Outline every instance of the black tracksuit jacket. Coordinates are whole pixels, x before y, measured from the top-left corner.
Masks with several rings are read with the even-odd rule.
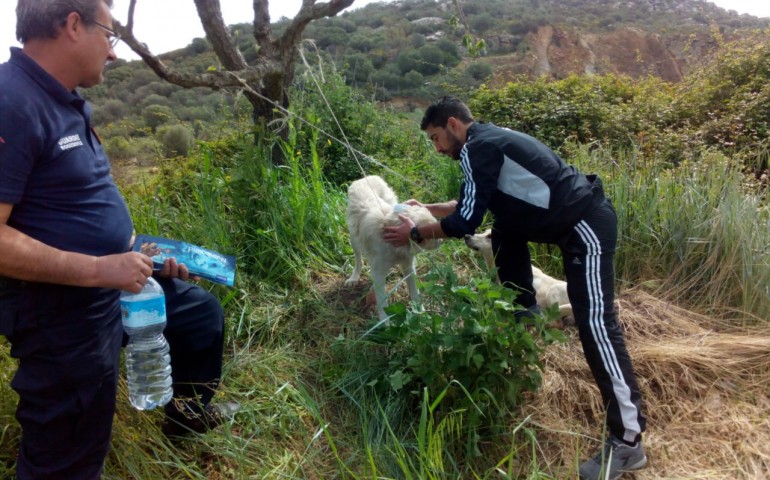
[[[442,219],[441,226],[447,236],[460,238],[467,234],[473,234],[481,223],[486,210],[492,212],[495,218],[494,228],[503,236],[513,235],[531,241],[542,243],[554,243],[571,230],[593,203],[595,194],[588,179],[573,167],[567,164],[554,152],[545,145],[527,134],[498,127],[492,124],[475,123],[470,126],[466,143],[461,152],[460,162],[464,177],[456,212]]]
[[[610,202],[605,198],[599,177],[584,175],[566,163],[549,148],[529,135],[483,123],[474,123],[469,127],[467,140],[460,153],[460,163],[464,176],[456,211],[441,221],[442,230],[451,238],[475,233],[487,209],[494,214],[492,243],[500,281],[518,291],[517,302],[526,308],[535,305],[528,241],[557,244],[562,251],[569,298],[585,355],[607,408],[606,419],[608,429],[614,436],[628,442],[639,441],[647,420],[642,411],[642,399],[614,306],[614,274],[613,261],[617,238],[617,218]]]

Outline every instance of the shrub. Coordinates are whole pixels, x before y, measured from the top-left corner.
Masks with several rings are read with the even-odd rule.
[[[163,147],[164,155],[169,158],[177,156],[187,156],[194,143],[194,136],[192,131],[188,127],[178,124],[162,128],[158,133]]]
[[[492,75],[493,71],[492,67],[488,63],[484,62],[477,61],[470,64],[466,69],[465,74],[477,81],[484,81]]]
[[[122,101],[114,99],[109,99],[99,106],[94,106],[94,123],[99,124],[108,124],[119,120],[125,116],[127,111],[126,106]]]
[[[148,127],[154,131],[161,125],[168,123],[176,118],[174,112],[170,107],[162,105],[150,105],[142,110],[142,117],[147,127]]]
[[[673,99],[670,86],[658,79],[652,78],[636,81],[627,77],[611,75],[590,77],[579,77],[574,75],[562,80],[552,81],[542,78],[533,82],[521,82],[509,83],[504,89],[494,90],[483,87],[473,96],[470,105],[473,112],[484,112],[484,120],[530,134],[555,149],[559,149],[568,138],[582,144],[599,141],[616,148],[628,148],[634,145],[642,133],[653,136],[665,125],[662,120]]]
[[[104,148],[108,157],[112,160],[128,159],[136,156],[137,152],[136,146],[124,136],[114,136],[104,141]]]
[[[512,301],[512,291],[489,279],[472,279],[470,285],[461,285],[451,265],[433,266],[421,285],[425,311],[408,310],[402,302],[385,307],[391,317],[388,325],[375,329],[359,342],[341,341],[336,347],[343,358],[353,363],[352,373],[341,381],[343,391],[355,391],[359,385],[347,385],[351,381],[371,388],[380,399],[395,395],[408,404],[405,411],[413,410],[422,399],[423,391],[427,391],[431,398],[443,398],[440,407],[444,415],[457,411],[467,411],[470,432],[506,424],[503,419],[511,409],[522,405],[526,394],[540,387],[542,366],[539,355],[547,344],[565,340],[563,333],[546,327],[546,317],[538,317],[526,323],[513,321],[513,313],[522,309]],[[470,443],[474,447],[478,440],[476,436]]]

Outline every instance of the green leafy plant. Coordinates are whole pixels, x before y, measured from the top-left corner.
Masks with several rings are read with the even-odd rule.
[[[394,303],[385,309],[391,316],[388,324],[374,330],[362,340],[366,351],[365,383],[381,396],[397,395],[409,405],[418,402],[426,392],[441,397],[441,410],[446,414],[459,409],[467,413],[467,453],[473,455],[482,430],[505,424],[502,420],[512,407],[519,406],[525,401],[525,395],[537,389],[542,381],[540,355],[545,345],[564,340],[563,332],[548,327],[550,314],[521,321],[514,320],[514,315],[523,309],[514,302],[512,291],[487,278],[473,278],[468,285],[461,285],[451,265],[433,266],[421,287],[425,298],[424,310],[410,310],[402,303]],[[386,353],[375,357],[369,356],[372,350]]]

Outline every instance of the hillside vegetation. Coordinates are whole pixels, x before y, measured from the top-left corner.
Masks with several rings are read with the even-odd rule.
[[[123,79],[94,91],[102,117],[112,155],[138,160],[114,171],[128,200],[137,231],[190,241],[238,257],[236,288],[201,283],[218,295],[226,311],[226,362],[219,398],[241,402],[242,409],[228,425],[177,445],[160,434],[161,413],[131,410],[122,387],[105,479],[388,478],[442,479],[447,478],[576,478],[577,463],[592,453],[603,433],[601,401],[582,357],[574,328],[554,329],[543,321],[527,326],[508,321],[516,302],[484,272],[481,261],[460,242],[450,241],[419,259],[425,310],[411,309],[402,285],[392,288],[392,325],[382,328],[366,298],[370,282],[344,286],[352,261],[345,222],[345,186],[363,174],[382,174],[403,200],[412,197],[428,202],[456,197],[461,175],[457,163],[437,155],[418,127],[421,109],[405,112],[375,101],[369,91],[353,87],[326,54],[312,56],[296,83],[285,139],[254,130],[238,96],[210,96],[208,91],[176,90],[152,81],[142,95],[131,65],[116,65],[108,75]],[[647,404],[649,427],[645,440],[651,464],[635,478],[758,479],[770,471],[770,425],[767,386],[770,379],[770,202],[768,188],[770,42],[766,34],[729,41],[714,32],[715,56],[677,83],[619,74],[530,79],[476,88],[446,84],[446,89],[465,98],[478,118],[537,135],[583,171],[600,174],[618,212],[620,237],[616,262],[619,313]],[[0,343],[0,477],[11,476],[21,434],[13,418],[16,398],[9,385],[14,366],[4,339]],[[561,263],[555,248],[533,246],[533,261],[556,277]],[[178,134],[187,150],[162,153],[166,137]],[[534,0],[530,6],[556,12],[557,3]],[[127,108],[151,97],[160,104],[145,104],[141,115]],[[436,8],[435,2],[403,2],[408,5]],[[120,104],[100,101],[111,95],[122,95]],[[216,116],[203,115],[208,101]]]
[[[299,72],[320,64],[341,74],[346,84],[355,88],[365,97],[399,109],[412,110],[447,92],[466,92],[485,84],[497,89],[510,81],[540,78],[561,79],[587,72],[644,78],[650,76],[677,83],[721,44],[767,26],[769,21],[726,11],[701,0],[633,0],[626,2],[592,0],[558,1],[536,0],[481,0],[456,3],[449,0],[404,0],[386,4],[375,3],[339,16],[310,23],[305,32],[305,64],[299,65]],[[147,166],[157,159],[187,155],[194,142],[217,139],[225,125],[250,114],[248,100],[230,90],[212,91],[204,88],[186,89],[163,82],[140,61],[118,61],[109,66],[104,84],[83,92],[95,105],[95,123],[113,161],[130,160]],[[221,68],[207,40],[197,37],[185,48],[162,55],[163,61],[178,71],[200,73]],[[230,27],[247,62],[253,62],[256,56],[251,24],[238,24]],[[483,40],[486,45],[471,56],[463,42]],[[274,29],[278,34],[290,19],[275,19]]]

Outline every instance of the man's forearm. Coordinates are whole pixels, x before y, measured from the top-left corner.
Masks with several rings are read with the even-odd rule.
[[[79,286],[95,286],[96,279],[97,257],[73,252],[58,250],[28,236],[12,227],[5,224],[0,224],[0,275],[20,280],[32,281]]]
[[[432,216],[433,215],[437,217],[445,217],[455,212],[456,208],[457,202],[456,200],[449,200],[451,201],[441,203],[429,204],[424,206],[431,212]]]

